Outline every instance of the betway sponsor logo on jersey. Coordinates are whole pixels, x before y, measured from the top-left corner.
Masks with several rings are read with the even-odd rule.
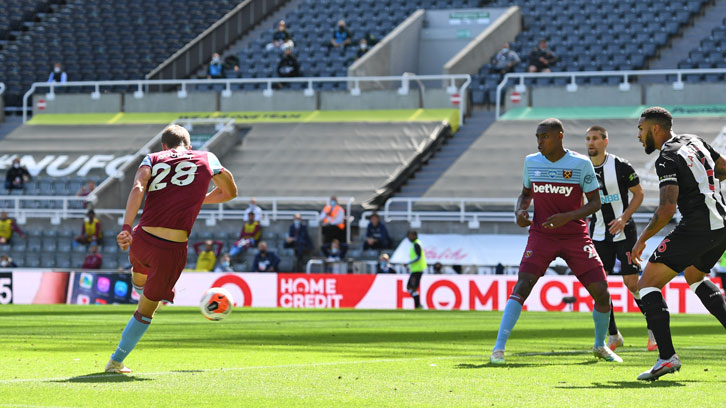
[[[535,193],[556,194],[563,195],[569,197],[573,190],[575,186],[555,185],[547,183],[533,183],[533,190]]]

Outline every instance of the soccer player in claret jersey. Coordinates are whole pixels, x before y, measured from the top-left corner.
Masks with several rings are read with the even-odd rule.
[[[648,155],[657,149],[661,151],[654,164],[659,180],[660,202],[652,218],[640,236],[632,250],[633,260],[640,264],[647,240],[667,225],[677,208],[682,216],[681,221],[663,240],[651,256],[638,282],[638,287],[646,318],[658,344],[659,358],[651,369],[638,375],[638,380],[654,380],[665,374],[680,370],[681,362],[674,349],[669,326],[670,318],[668,309],[660,289],[682,271],[689,285],[710,313],[716,317],[722,325],[726,328],[726,305],[718,287],[705,277],[720,258],[726,249],[726,202],[723,197],[720,184],[726,177],[726,159],[698,136],[685,134],[677,135],[672,130],[672,116],[665,108],[651,107],[642,112],[638,125],[638,137]]]
[[[632,216],[643,201],[644,195],[637,173],[627,161],[606,151],[609,141],[607,129],[600,126],[592,126],[586,130],[585,139],[589,157],[594,166],[600,188],[601,209],[592,215],[589,229],[591,238],[608,274],[613,274],[616,257],[620,262],[620,274],[625,285],[632,294],[641,311],[642,307],[637,288],[640,266],[633,262],[630,252],[637,239],[637,231]],[[618,347],[623,345],[624,339],[617,328],[611,304],[608,345],[613,351]],[[655,350],[657,346],[651,331],[649,330],[648,350]]]
[[[524,303],[539,278],[543,276],[550,263],[557,257],[562,257],[594,299],[593,319],[595,324],[595,336],[593,354],[598,358],[611,362],[622,362],[621,358],[605,345],[610,313],[610,296],[602,263],[589,236],[584,218],[600,209],[599,187],[592,163],[583,155],[563,149],[563,125],[558,119],[548,119],[538,124],[536,135],[539,153],[527,156],[525,160],[522,192],[518,198],[515,212],[517,225],[529,228],[529,238],[519,269],[518,280],[505,307],[495,345],[490,360],[491,364],[503,364],[506,343],[520,315]],[[533,198],[536,204],[533,221],[529,219],[528,209]],[[587,203],[583,205],[583,192],[587,198]]]
[[[225,202],[237,196],[237,188],[231,173],[222,167],[216,156],[211,152],[191,150],[189,133],[182,126],[172,125],[164,130],[161,137],[162,151],[147,155],[140,164],[127,201],[123,228],[117,237],[118,246],[124,251],[130,247],[129,256],[133,269],[132,279],[134,288],[140,295],[138,308],[123,331],[119,345],[106,365],[105,371],[109,373],[128,373],[132,371],[122,363],[149,327],[159,302],[174,300],[174,286],[186,264],[188,237],[202,205]],[[132,225],[143,200],[146,195],[143,213],[138,225],[132,229]],[[210,181],[217,187],[208,193]]]

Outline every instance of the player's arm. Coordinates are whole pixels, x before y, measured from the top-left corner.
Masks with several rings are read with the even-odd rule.
[[[714,172],[715,176],[720,180],[718,181],[724,181],[726,178],[726,159],[725,159],[721,156],[719,156],[715,163],[715,167]]]
[[[641,234],[631,252],[632,259],[636,264],[640,265],[642,261],[641,256],[644,249],[646,241],[667,225],[674,215],[676,211],[679,192],[679,186],[676,184],[665,184],[660,186],[660,198],[659,205],[648,224]]]
[[[639,184],[629,188],[629,190],[633,195],[627,208],[623,212],[621,216],[616,218],[609,223],[609,230],[611,234],[616,235],[624,229],[625,225],[631,218],[635,211],[639,208],[643,201],[644,197],[644,193],[641,185]]]
[[[547,219],[542,225],[545,228],[552,229],[560,227],[573,220],[582,219],[598,211],[601,207],[601,203],[599,193],[599,189],[596,189],[585,194],[587,199],[587,203],[576,210],[563,213],[554,214]]]
[[[532,199],[532,190],[524,186],[517,200],[515,207],[515,211],[516,223],[521,227],[525,227],[530,226],[532,222],[529,218],[529,214],[527,210],[530,207]]]
[[[123,252],[130,246],[132,240],[131,235],[131,228],[141,206],[151,174],[151,167],[147,166],[141,166],[137,170],[133,184],[127,200],[125,212],[123,230],[117,236],[117,243]]]
[[[228,170],[223,168],[219,173],[215,175],[212,179],[215,185],[215,188],[207,194],[202,204],[217,204],[225,202],[237,197],[237,187],[232,174]]]

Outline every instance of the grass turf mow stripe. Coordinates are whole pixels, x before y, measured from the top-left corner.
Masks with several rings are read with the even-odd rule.
[[[626,344],[618,351],[625,363],[611,364],[596,360],[589,352],[593,341],[593,325],[590,313],[524,312],[510,338],[504,367],[487,364],[501,317],[500,312],[381,310],[308,310],[237,308],[224,322],[207,322],[196,308],[166,307],[158,313],[147,333],[125,363],[135,371],[130,376],[102,374],[103,368],[132,312],[134,306],[1,305],[0,316],[0,403],[11,406],[42,407],[167,407],[220,405],[224,406],[347,407],[466,407],[473,406],[502,407],[601,406],[632,407],[653,406],[656,396],[659,407],[682,407],[688,401],[700,407],[721,407],[726,405],[719,386],[726,383],[726,358],[723,329],[711,315],[672,315],[673,342],[684,364],[681,372],[648,384],[634,378],[654,364],[658,353],[645,351],[647,332],[642,314],[618,314],[618,325]]]

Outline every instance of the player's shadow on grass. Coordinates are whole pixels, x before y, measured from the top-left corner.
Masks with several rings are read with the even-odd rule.
[[[504,368],[536,367],[569,365],[572,366],[580,365],[580,366],[596,364],[598,361],[581,361],[583,362],[562,363],[560,362],[555,364],[537,363],[517,363],[495,364],[486,363],[478,364],[464,363],[458,364],[453,368],[460,369],[472,369],[493,368],[497,369]]]
[[[633,389],[656,388],[685,387],[685,382],[701,383],[700,382],[691,380],[681,381],[656,380],[658,381],[612,381],[604,383],[594,383],[588,386],[566,386],[568,385],[557,386],[554,388],[569,389]]]
[[[149,381],[153,380],[149,378],[137,377],[120,374],[111,374],[103,372],[98,372],[80,376],[72,377],[66,379],[49,381],[49,382],[62,383],[117,383],[126,382]]]

